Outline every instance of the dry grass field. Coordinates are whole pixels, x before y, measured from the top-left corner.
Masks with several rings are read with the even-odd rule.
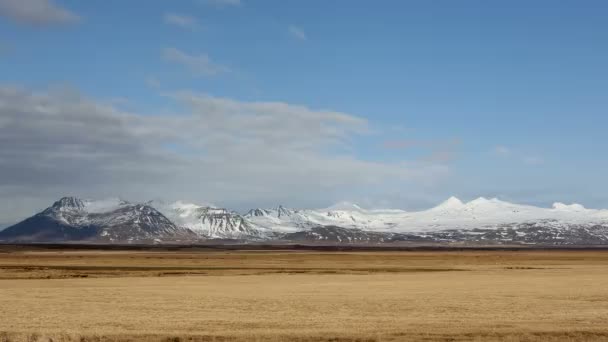
[[[0,246],[0,341],[342,341],[608,341],[608,251],[420,251],[398,252],[238,251],[205,250],[157,251],[119,251],[12,249]]]

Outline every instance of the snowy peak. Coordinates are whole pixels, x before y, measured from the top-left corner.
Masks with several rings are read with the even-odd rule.
[[[496,198],[490,199],[488,199],[484,197],[479,197],[467,203],[470,207],[471,206],[485,205],[489,203],[496,202],[497,200]]]
[[[283,218],[290,217],[294,215],[299,211],[290,209],[280,205],[277,208],[269,209],[258,208],[249,210],[244,216],[247,218],[264,217],[278,218]]]
[[[197,210],[195,209],[206,207],[203,205],[199,205],[182,201],[177,201],[170,204],[170,206],[174,209],[184,211]]]
[[[346,201],[342,201],[335,204],[329,207],[324,209],[324,210],[329,212],[334,211],[361,211],[364,209],[354,203]]]
[[[130,204],[129,202],[118,198],[111,198],[99,200],[85,200],[75,197],[64,197],[54,203],[49,209],[53,211],[81,211],[89,213],[100,213],[113,211]]]
[[[179,227],[186,228],[198,234],[199,236],[209,238],[238,238],[257,237],[262,235],[261,231],[245,218],[237,213],[227,209],[201,205],[179,201],[172,203],[166,203],[159,201],[154,201],[150,204],[154,206]]]
[[[575,203],[569,205],[559,202],[555,202],[552,207],[554,210],[563,211],[572,211],[576,212],[585,211],[587,210],[583,205]]]
[[[131,203],[127,201],[117,197],[115,198],[110,198],[98,200],[88,200],[84,201],[86,211],[90,213],[101,213],[113,211],[118,209],[122,207],[130,205]]]
[[[276,210],[278,219],[279,218],[287,216],[290,216],[295,213],[295,211],[284,207],[281,205],[280,204]]]
[[[256,209],[252,209],[248,211],[245,215],[245,217],[249,218],[252,217],[262,217],[269,216],[271,215],[271,211],[265,209],[257,208]]]
[[[434,208],[421,211],[385,210],[367,210],[349,202],[341,202],[328,208],[316,210],[306,209],[293,210],[281,205],[272,209],[253,209],[243,215],[229,209],[180,201],[175,202],[153,201],[142,203],[130,203],[119,198],[99,200],[84,200],[74,197],[63,197],[42,212],[0,232],[0,239],[9,240],[52,241],[79,240],[106,241],[110,242],[159,240],[164,241],[195,241],[200,238],[222,238],[256,240],[277,238],[299,232],[308,232],[317,237],[318,227],[332,227],[387,234],[400,234],[404,236],[434,236],[442,240],[463,236],[474,235],[480,230],[488,231],[481,239],[519,239],[522,235],[512,236],[511,227],[515,227],[532,240],[545,233],[559,241],[569,229],[579,229],[582,233],[595,230],[608,240],[608,210],[585,209],[581,204],[556,203],[551,207],[545,208],[506,202],[495,198],[490,199],[481,197],[466,203],[455,197],[451,197]]]
[[[35,215],[2,231],[0,235],[0,239],[27,241],[76,241],[80,240],[116,242],[147,241],[154,240],[174,241],[184,239],[191,239],[196,236],[191,232],[177,227],[156,209],[144,204],[132,204],[119,199],[113,199],[97,201],[83,200],[73,197],[64,197],[57,201],[50,207]]]
[[[467,203],[469,206],[473,206],[477,205],[477,206],[490,204],[499,205],[503,204],[504,205],[515,205],[515,204],[508,202],[500,200],[496,197],[488,199],[488,198],[483,197],[479,197],[479,198],[473,200]]]
[[[112,241],[123,241],[162,238],[177,236],[188,236],[192,237],[192,233],[178,228],[166,217],[156,209],[146,204],[126,204],[109,213],[99,213],[90,215],[91,222],[97,226],[101,227],[101,231],[100,235],[105,239]]]
[[[526,213],[529,215],[537,215],[546,216],[548,209],[525,205],[512,203],[500,200],[496,198],[488,199],[481,197],[465,204],[465,210],[473,213],[482,214],[490,219],[499,216],[507,216],[516,213]],[[517,217],[512,217],[515,220],[522,219]]]
[[[464,208],[464,204],[461,200],[456,197],[452,196],[437,206],[431,209],[432,210],[455,210]]]
[[[59,201],[54,202],[51,208],[58,210],[75,210],[77,211],[84,210],[86,206],[84,201],[76,197],[64,197],[58,200]]]
[[[277,211],[273,209],[267,210],[262,209],[250,211],[247,218],[259,226],[281,231],[293,231],[309,229],[320,226],[334,226],[346,228],[353,228],[371,231],[400,233],[411,232],[427,232],[448,230],[493,228],[520,223],[529,223],[550,222],[554,225],[563,226],[578,224],[599,224],[608,223],[608,211],[590,210],[575,204],[571,205],[557,204],[552,209],[512,203],[495,198],[487,198],[481,197],[465,203],[456,197],[451,197],[437,206],[427,210],[410,212],[398,210],[366,210],[347,202],[340,203],[329,208],[317,210],[297,210],[288,215],[279,216]]]

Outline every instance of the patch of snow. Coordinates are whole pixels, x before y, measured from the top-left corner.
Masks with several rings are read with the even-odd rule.
[[[359,206],[358,205],[351,202],[346,201],[342,201],[335,204],[327,208],[320,210],[330,211],[328,212],[335,211],[363,211],[363,209]]]
[[[557,202],[553,204],[553,208],[554,210],[565,211],[583,211],[587,210],[584,206],[579,204],[575,203],[568,205],[563,203]]]

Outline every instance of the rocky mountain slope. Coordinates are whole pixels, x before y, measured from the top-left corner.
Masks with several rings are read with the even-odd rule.
[[[186,229],[179,228],[153,207],[143,204],[134,204],[121,200],[87,201],[72,197],[64,197],[45,210],[0,232],[0,240],[21,241],[40,241],[44,242],[57,241],[80,241],[121,242],[144,241],[150,242],[173,241],[186,241],[196,237],[194,233]]]
[[[495,228],[504,225],[532,222],[552,222],[552,225],[564,226],[608,223],[608,210],[599,210],[587,209],[578,204],[567,205],[560,203],[556,203],[550,208],[543,208],[506,202],[496,199],[479,198],[469,202],[465,203],[453,197],[435,207],[424,211],[411,212],[400,210],[385,209],[377,210],[367,210],[351,204],[342,204],[319,210],[290,210],[287,215],[278,216],[276,210],[256,209],[249,212],[246,216],[255,224],[273,228],[279,231],[292,232],[294,228],[308,228],[318,226],[335,226],[373,231],[401,233],[416,233],[435,232],[443,230],[466,230],[478,228]]]
[[[179,201],[173,203],[169,203],[161,201],[152,201],[147,203],[156,208],[172,221],[175,225],[195,232],[199,237],[206,238],[225,238],[236,239],[263,238],[267,233],[265,228],[256,226],[239,214],[235,212],[226,209],[209,206],[205,206]]]
[[[288,242],[356,243],[425,242],[440,242],[546,244],[608,244],[608,210],[585,209],[582,205],[555,203],[550,209],[510,203],[496,199],[481,198],[465,203],[453,197],[431,209],[414,212],[390,209],[368,210],[351,203],[343,202],[325,209],[313,210],[290,209],[282,206],[269,209],[259,208],[250,210],[244,215],[224,208],[181,202],[153,201],[137,204],[115,199],[96,201],[67,197],[58,201],[44,211],[0,232],[0,240],[47,241],[86,240],[108,242],[128,241],[195,242],[204,239],[236,239],[247,241],[278,240]]]

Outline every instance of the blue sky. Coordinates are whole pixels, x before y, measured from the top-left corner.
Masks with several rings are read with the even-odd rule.
[[[314,112],[327,110],[366,120],[365,130],[339,129],[346,142],[336,144],[317,143],[310,157],[349,158],[375,170],[382,169],[371,182],[353,177],[351,187],[343,184],[317,188],[303,196],[288,192],[300,181],[281,172],[280,188],[261,192],[259,201],[266,204],[292,200],[293,205],[322,206],[336,200],[354,200],[370,206],[388,205],[407,209],[425,207],[453,194],[466,200],[482,195],[544,206],[556,201],[579,202],[591,207],[608,207],[608,187],[604,181],[608,163],[605,157],[608,98],[608,4],[604,1],[276,1],[268,0],[96,1],[0,0],[0,80],[3,86],[18,87],[31,96],[52,96],[69,91],[89,101],[142,117],[177,117],[192,112],[191,101],[176,101],[177,92],[244,103],[275,102],[308,108]],[[249,206],[257,199],[233,191],[230,195],[205,182],[228,183],[230,179],[191,178],[202,188],[171,193],[171,197],[181,196],[239,207]],[[169,148],[176,158],[210,152],[209,144],[167,140],[156,144]],[[33,193],[14,181],[5,185],[25,203],[36,203]],[[418,176],[380,180],[400,165]],[[323,183],[323,178],[336,170],[316,169],[305,184]],[[41,184],[47,197],[74,189],[53,184]],[[130,197],[147,196],[150,186],[143,183],[126,191]],[[95,178],[100,188],[112,189],[113,175]],[[268,180],[251,176],[246,183],[262,190]],[[248,176],[246,167],[233,179],[235,186]],[[94,190],[81,195],[106,195],[104,191]],[[193,111],[210,120],[200,107]],[[336,179],[350,179],[335,171]],[[299,168],[295,157],[288,165]]]

